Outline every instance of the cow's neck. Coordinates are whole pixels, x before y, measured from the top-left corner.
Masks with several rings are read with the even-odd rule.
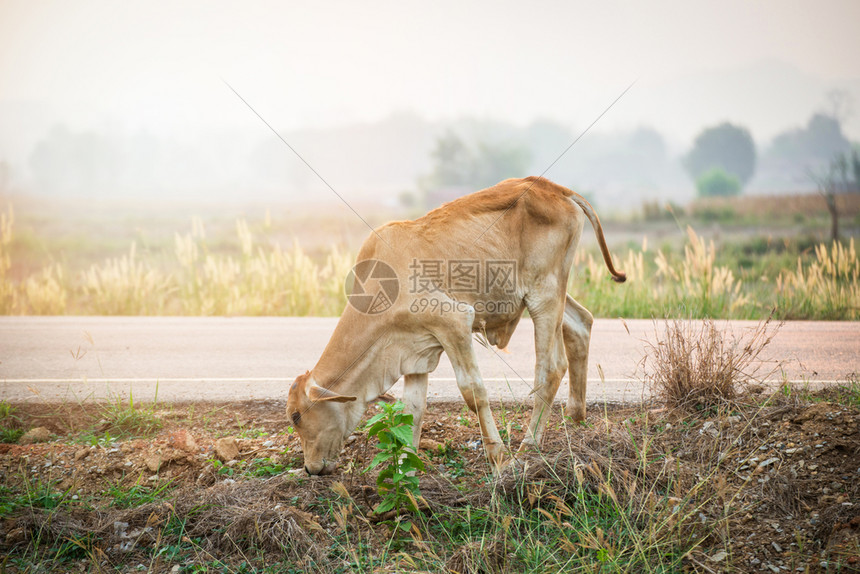
[[[319,385],[343,395],[356,396],[355,408],[363,413],[366,404],[387,391],[401,376],[399,354],[391,343],[392,325],[390,321],[385,321],[381,317],[364,315],[348,306],[341,318],[330,340],[317,364],[312,371],[314,381]]]

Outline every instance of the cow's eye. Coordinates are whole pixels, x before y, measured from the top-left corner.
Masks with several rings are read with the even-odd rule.
[[[292,413],[291,418],[293,422],[294,425],[298,425],[300,421],[301,416],[300,412],[297,411]]]

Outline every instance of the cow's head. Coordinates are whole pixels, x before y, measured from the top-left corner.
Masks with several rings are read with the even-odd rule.
[[[350,414],[342,403],[355,401],[357,397],[340,395],[316,384],[309,371],[298,377],[290,389],[287,402],[286,415],[298,433],[301,440],[304,457],[304,468],[310,475],[328,474],[334,471],[337,465],[337,459],[345,441],[354,428]]]

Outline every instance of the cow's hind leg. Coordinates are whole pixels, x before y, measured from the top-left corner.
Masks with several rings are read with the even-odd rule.
[[[416,450],[420,447],[421,427],[422,421],[426,406],[427,390],[428,386],[428,373],[422,373],[420,374],[407,374],[404,378],[404,393],[403,397],[404,407],[404,413],[413,415],[413,444]]]
[[[554,299],[547,298],[540,301],[526,301],[534,323],[535,335],[536,365],[533,391],[534,403],[529,427],[519,451],[528,450],[539,446],[551,411],[553,402],[567,367],[562,329],[563,301],[561,296]]]
[[[563,336],[567,359],[569,366],[569,394],[565,414],[577,422],[586,419],[586,393],[588,356],[590,337],[593,320],[591,313],[567,294],[565,304],[563,326]]]

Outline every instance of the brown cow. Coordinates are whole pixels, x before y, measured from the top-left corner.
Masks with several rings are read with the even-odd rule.
[[[483,442],[494,472],[500,468],[503,444],[492,415],[473,347],[473,333],[481,333],[492,346],[506,347],[525,308],[534,322],[536,357],[533,416],[520,450],[539,445],[546,423],[546,416],[567,368],[570,374],[570,391],[565,412],[575,420],[584,420],[587,361],[592,315],[566,293],[570,270],[586,217],[591,222],[609,272],[615,281],[624,282],[625,274],[614,269],[598,217],[588,202],[575,192],[542,178],[511,179],[443,205],[414,221],[391,222],[376,229],[362,245],[355,270],[357,287],[316,367],[296,379],[289,391],[287,413],[301,437],[306,471],[311,474],[332,473],[344,442],[360,422],[368,404],[384,394],[400,377],[405,377],[404,410],[414,415],[414,445],[419,444],[429,373],[435,369],[444,350],[455,369],[457,384],[468,407],[478,415]]]

